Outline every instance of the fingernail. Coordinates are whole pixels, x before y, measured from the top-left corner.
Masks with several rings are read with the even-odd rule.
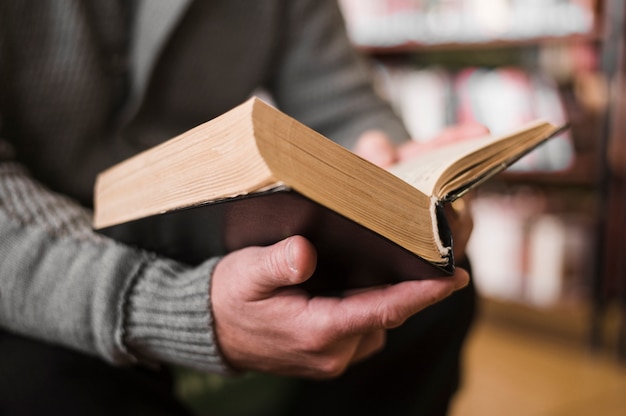
[[[293,246],[293,240],[292,238],[288,240],[286,248],[286,256],[289,268],[293,271],[296,272],[298,271],[295,261],[295,250]]]

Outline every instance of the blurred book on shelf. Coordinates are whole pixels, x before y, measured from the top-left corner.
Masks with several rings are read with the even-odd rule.
[[[523,41],[535,39],[590,34],[594,29],[595,23],[591,0],[339,0],[346,19],[349,35],[356,45],[376,47],[392,47],[402,45],[474,44],[498,41]]]
[[[531,73],[515,67],[487,68],[471,67],[455,72],[438,67],[428,68],[417,68],[406,65],[388,65],[379,62],[375,67],[376,84],[381,95],[389,100],[406,125],[413,140],[425,142],[437,136],[445,127],[456,123],[475,122],[485,125],[492,133],[497,134],[515,129],[536,118],[541,118],[559,125],[567,123],[567,116],[556,84],[538,72]],[[530,153],[509,169],[526,172],[545,172],[565,170],[572,165],[575,155],[570,134],[566,133],[546,145]]]
[[[452,75],[446,70],[442,68],[415,68],[405,65],[390,66],[382,64],[378,64],[375,71],[376,85],[379,93],[392,104],[396,112],[403,120],[413,140],[420,142],[426,142],[434,138],[448,125],[452,124],[455,118],[453,105],[453,90]]]
[[[593,240],[593,223],[584,213],[585,198],[581,197],[577,209],[551,206],[554,198],[546,193],[531,191],[527,188],[508,194],[497,194],[483,195],[473,201],[472,206],[475,227],[468,246],[468,255],[472,261],[475,282],[481,293],[489,297],[534,305],[540,307],[550,307],[560,303],[575,303],[589,295],[589,275]],[[502,270],[507,270],[505,277]],[[579,196],[572,195],[573,200]]]
[[[522,125],[532,119],[539,118],[566,123],[567,119],[556,85],[547,78],[538,73],[529,73],[519,68],[505,67],[496,69],[468,68],[457,75],[455,91],[457,92],[457,122],[477,122],[486,126],[495,134],[511,127]],[[518,171],[551,171],[567,169],[573,162],[574,152],[569,133],[562,136],[548,147],[532,152],[509,169]]]

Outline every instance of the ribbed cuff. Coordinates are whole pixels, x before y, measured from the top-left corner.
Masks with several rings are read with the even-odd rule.
[[[174,262],[161,259],[151,259],[144,267],[129,295],[127,303],[124,330],[124,344],[139,360],[171,363],[198,370],[222,374],[233,373],[220,354],[215,335],[210,298],[210,281],[217,259],[210,260],[195,268],[190,268]]]

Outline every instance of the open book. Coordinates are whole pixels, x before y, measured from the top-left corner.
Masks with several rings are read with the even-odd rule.
[[[483,137],[461,141],[437,148],[388,171],[364,160],[257,98],[252,98],[229,112],[108,169],[100,174],[96,181],[94,227],[122,240],[192,263],[247,246],[270,244],[293,234],[306,235],[318,248],[318,275],[326,275],[325,288],[353,287],[446,275],[453,272],[452,240],[442,207],[509,165],[562,129],[545,122],[537,122],[503,137]],[[189,232],[200,234],[192,238],[184,234]]]

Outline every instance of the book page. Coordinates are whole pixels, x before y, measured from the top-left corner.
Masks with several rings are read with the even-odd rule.
[[[539,144],[563,130],[565,126],[557,127],[542,120],[537,120],[508,135],[500,136],[485,136],[463,139],[426,150],[421,154],[408,161],[403,162],[390,168],[389,171],[427,195],[440,197],[439,192],[451,181],[457,180],[461,174],[465,175],[465,182],[471,182],[474,170],[476,174],[484,173],[495,166],[504,163],[509,166],[511,161],[517,160],[516,156],[524,154],[531,150]],[[473,171],[470,175],[469,170]]]
[[[407,161],[403,162],[391,167],[389,171],[429,196],[433,195],[438,180],[444,173],[460,159],[479,150],[484,147],[493,142],[498,141],[498,138],[490,136],[485,136],[461,141],[430,150]]]

